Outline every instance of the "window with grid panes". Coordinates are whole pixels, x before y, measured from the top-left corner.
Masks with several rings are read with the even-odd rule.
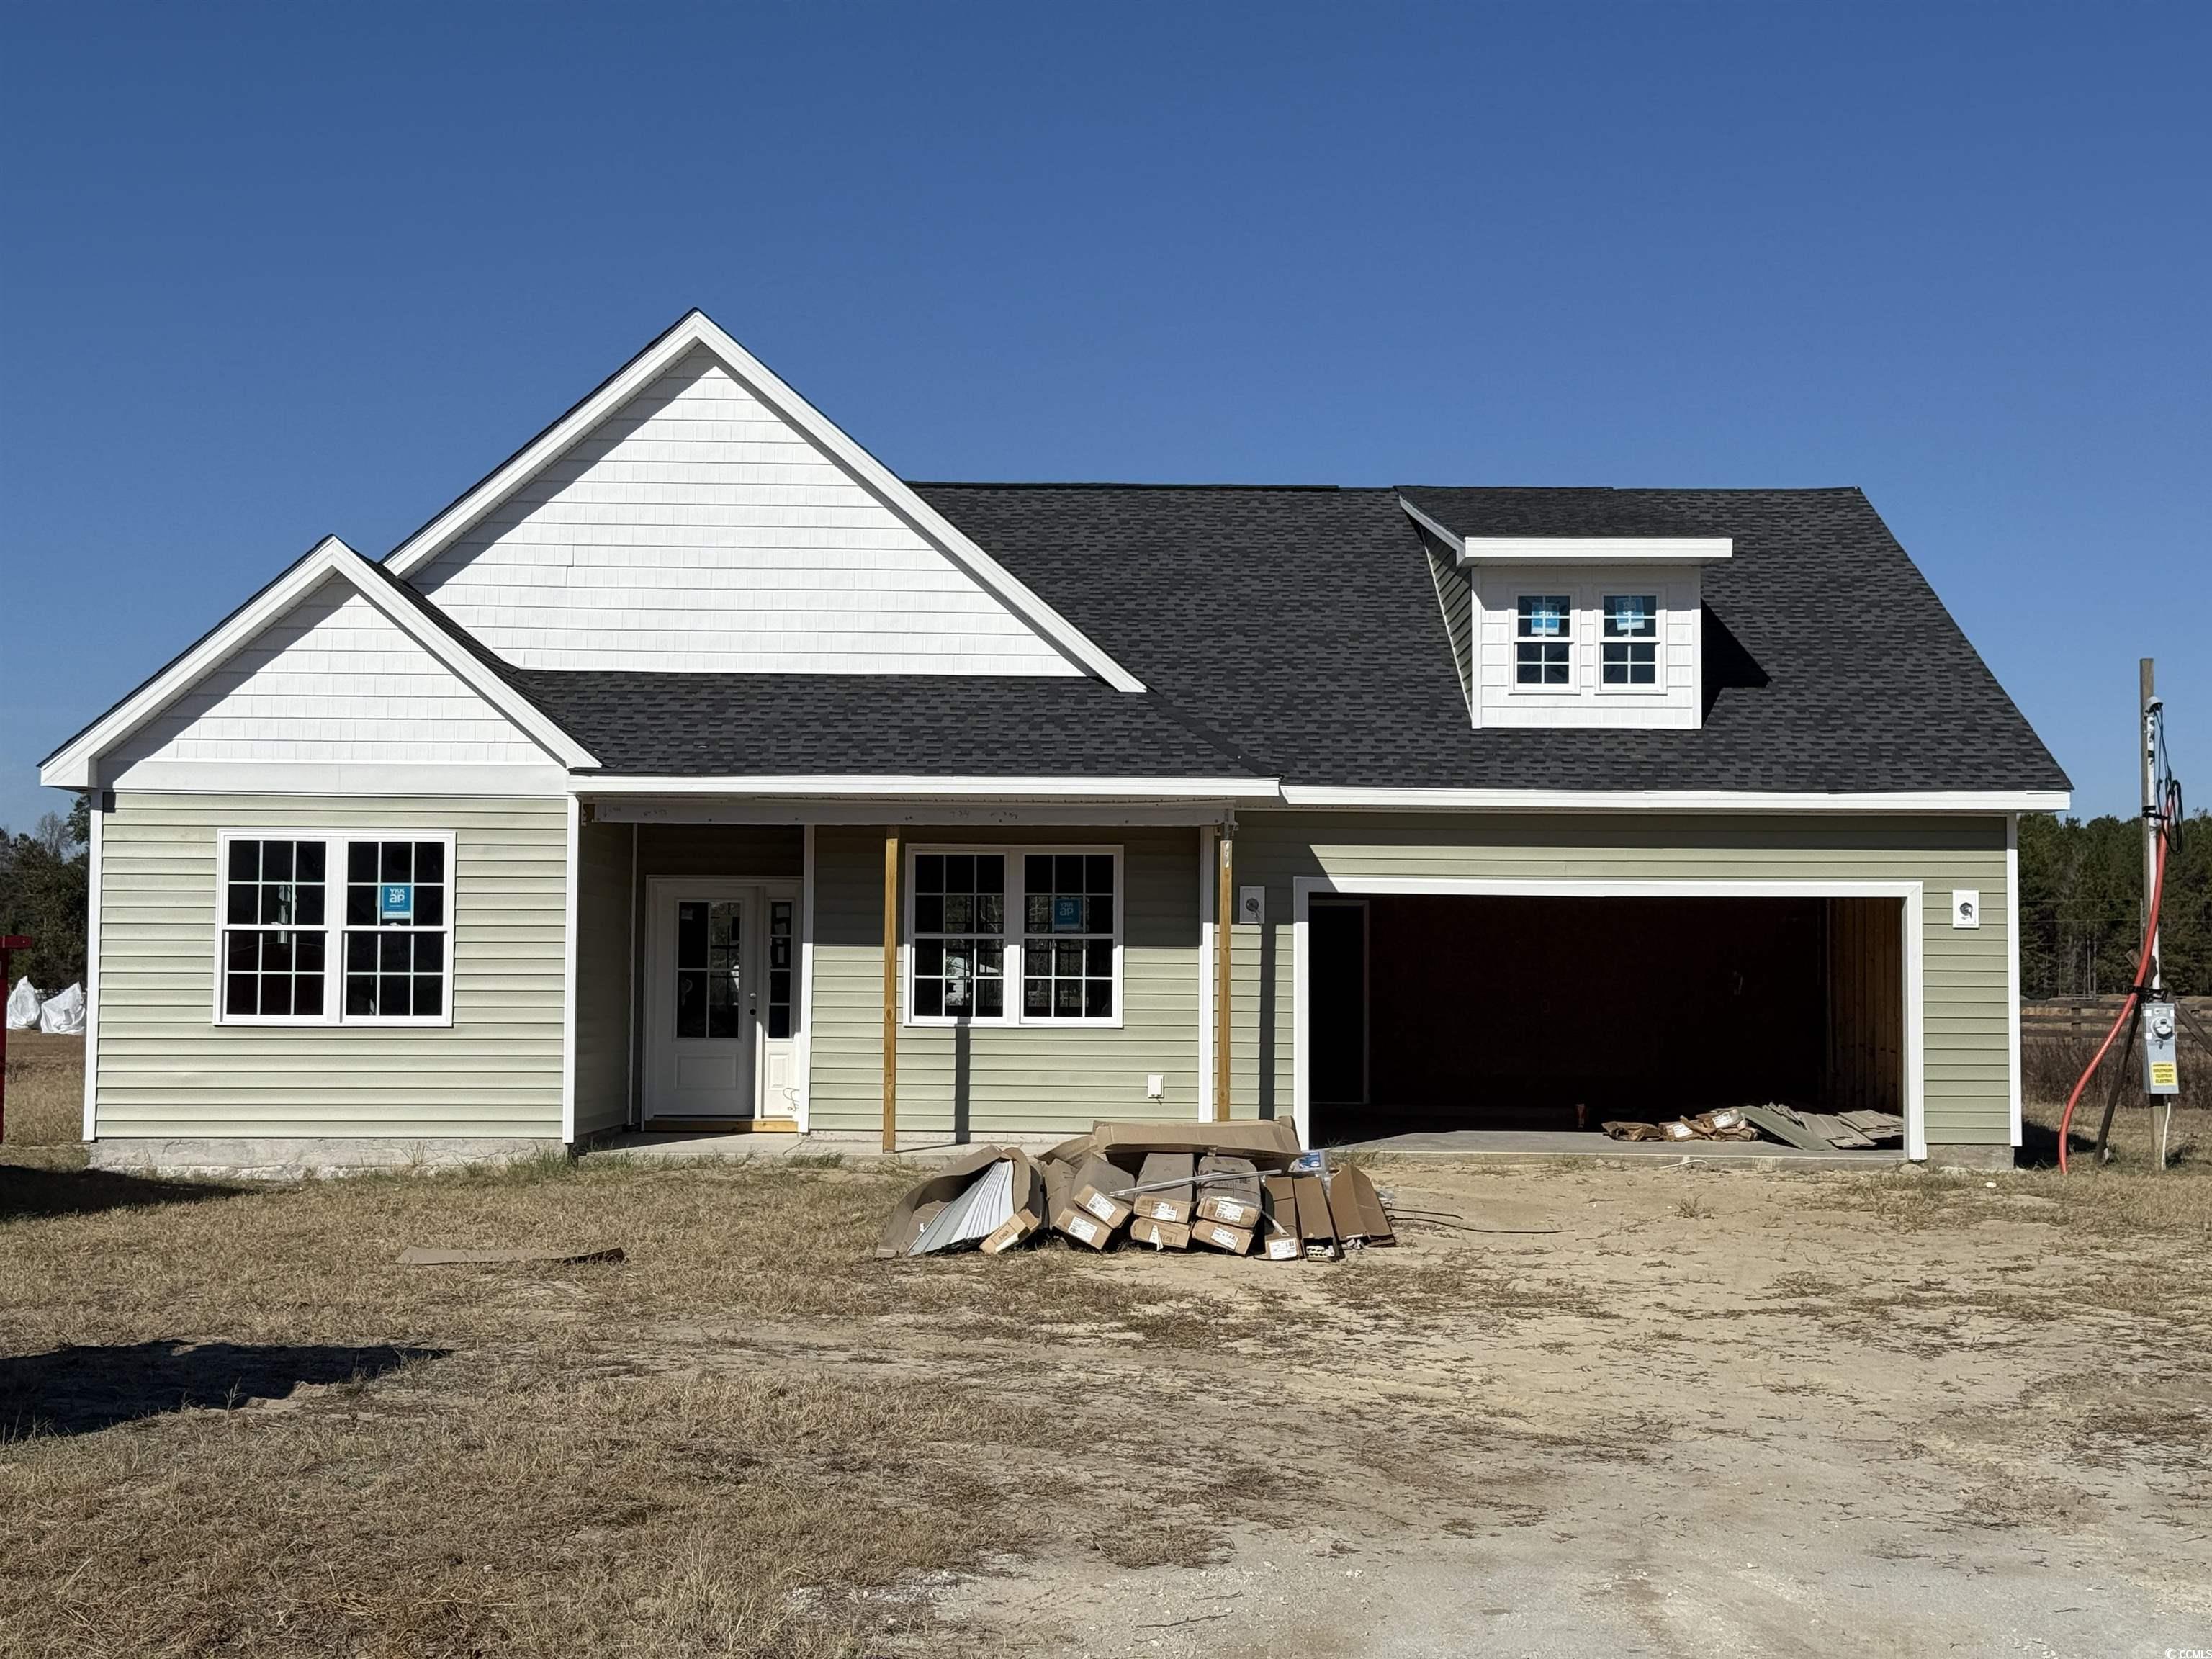
[[[915,1018],[1000,1018],[1006,1014],[1005,972],[1007,857],[1001,854],[921,853],[914,860],[912,1012]]]
[[[437,1018],[446,1012],[447,964],[446,954],[448,890],[445,843],[435,841],[347,839],[342,1011],[347,1018]]]
[[[1655,595],[1607,595],[1602,603],[1601,681],[1606,686],[1646,686],[1656,684],[1657,604]]]
[[[1516,603],[1516,684],[1523,686],[1566,686],[1571,683],[1571,602],[1567,597],[1557,595],[1524,595]]]
[[[1024,1019],[1110,1018],[1114,1016],[1115,859],[1111,854],[1041,853],[1025,854],[1023,860],[1024,921],[1022,947]]]
[[[222,1012],[225,1018],[321,1019],[325,1015],[326,973],[326,846],[323,840],[233,838],[225,847]]]

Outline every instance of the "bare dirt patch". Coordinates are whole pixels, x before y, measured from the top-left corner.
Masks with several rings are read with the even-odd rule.
[[[0,1169],[0,1653],[289,1655],[1662,1652],[2108,1652],[2204,1644],[2211,1324],[2205,1168],[1987,1177],[1382,1163],[1373,1174],[1407,1202],[1498,1231],[1407,1225],[1403,1245],[1332,1267],[1051,1249],[1003,1258],[876,1263],[868,1250],[902,1173],[868,1168],[625,1164],[598,1159],[507,1171],[259,1187],[159,1182],[70,1204],[21,1201],[83,1171]],[[623,1246],[623,1263],[403,1270],[392,1259],[406,1244]]]

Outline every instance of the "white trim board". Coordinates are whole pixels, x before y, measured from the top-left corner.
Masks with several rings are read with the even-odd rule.
[[[1902,903],[1905,1158],[1926,1160],[1923,938],[1924,884],[1917,881],[1817,880],[1698,880],[1347,876],[1341,878],[1297,877],[1293,879],[1293,1104],[1301,1143],[1310,1144],[1311,1131],[1310,1059],[1310,901],[1314,896],[1430,895],[1443,896],[1665,897],[1856,897],[1892,899]]]
[[[1145,685],[933,508],[912,489],[699,310],[694,308],[540,434],[387,556],[385,568],[402,580],[422,568],[568,449],[694,349],[704,349],[753,396],[811,439],[839,465],[1079,668],[1124,692],[1143,692]]]
[[[783,775],[571,777],[569,789],[580,796],[705,796],[736,799],[779,796],[798,799],[868,798],[1062,801],[1091,800],[1140,803],[1179,800],[1264,802],[1279,798],[1276,781],[1270,779],[927,775]]]
[[[2071,799],[2069,791],[1959,791],[1836,793],[1785,792],[1379,788],[1285,785],[1279,790],[1283,803],[1292,807],[1358,811],[1430,811],[1846,813],[1864,815],[1897,813],[1965,814],[2066,811]]]
[[[1703,563],[1726,561],[1733,556],[1733,538],[1638,537],[1470,537],[1452,531],[1401,495],[1398,504],[1414,522],[1431,533],[1453,551],[1457,564],[1480,563]]]
[[[103,839],[104,802],[96,796],[88,804],[87,964],[84,988],[86,1000],[83,1094],[82,1137],[87,1143],[96,1139],[99,1018],[100,995],[100,935],[102,921]]]
[[[325,537],[289,568],[163,669],[41,763],[40,781],[49,787],[82,789],[97,787],[96,762],[334,575],[343,580],[398,628],[567,769],[596,766],[593,756],[417,609],[342,539]],[[222,785],[203,782],[183,787],[218,789]]]
[[[2008,1078],[2010,1144],[2017,1150],[2024,1142],[2024,1099],[2021,988],[2021,890],[2018,844],[2019,818],[2016,813],[2008,817],[2005,855],[2007,951]]]
[[[815,825],[809,823],[804,827],[802,840],[802,873],[799,911],[799,991],[796,1015],[799,1023],[795,1055],[798,1090],[796,1114],[799,1133],[810,1133],[811,1121],[812,1039],[814,1031],[817,840]]]

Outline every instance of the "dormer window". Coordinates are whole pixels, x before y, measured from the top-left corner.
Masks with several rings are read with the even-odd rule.
[[[1571,683],[1571,599],[1563,595],[1522,595],[1517,600],[1516,679],[1519,685],[1568,687]]]
[[[1601,681],[1606,687],[1655,686],[1657,682],[1658,600],[1656,595],[1607,595],[1602,599]]]

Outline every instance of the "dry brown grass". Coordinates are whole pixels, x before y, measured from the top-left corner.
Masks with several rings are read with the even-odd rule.
[[[1849,1353],[1875,1355],[1871,1373],[1941,1358],[1961,1325],[2028,1340],[2054,1291],[2146,1334],[2139,1355],[2197,1352],[2212,1308],[2176,1268],[2204,1259],[2203,1165],[2161,1179],[2115,1170],[1983,1181],[1907,1173],[1812,1177],[1577,1170],[1474,1172],[1425,1202],[1496,1219],[1540,1187],[1562,1224],[1546,1237],[1409,1231],[1404,1247],[1327,1268],[1050,1248],[1001,1257],[878,1263],[870,1252],[886,1207],[912,1171],[879,1166],[575,1164],[270,1186],[152,1181],[23,1163],[11,1133],[0,1197],[0,1655],[367,1656],[740,1654],[818,1656],[1006,1650],[1004,1635],[945,1624],[936,1587],[951,1575],[1201,1566],[1233,1550],[1233,1531],[1324,1511],[1386,1538],[1475,1539],[1552,1522],[1571,1493],[1656,1467],[1698,1419],[1659,1411],[1654,1367],[1693,1399],[1804,1397],[1819,1420]],[[2075,1357],[2037,1398],[2039,1455],[2158,1462],[2212,1420],[2212,1402],[2139,1359],[2133,1381],[2094,1380]],[[1964,1525],[2073,1525],[2063,1492],[1986,1477],[1952,1444],[1938,1449],[1962,1469]],[[403,1270],[392,1257],[410,1244],[623,1247],[622,1263]],[[2008,1221],[2073,1264],[2030,1287],[1974,1242]],[[1744,1255],[1803,1231],[1820,1241],[1801,1267],[1729,1285]],[[65,1054],[24,1120],[76,1126]]]
[[[73,1163],[81,1156],[83,1063],[83,1038],[17,1031],[8,1034],[4,1144],[11,1153],[40,1148],[39,1161]]]

